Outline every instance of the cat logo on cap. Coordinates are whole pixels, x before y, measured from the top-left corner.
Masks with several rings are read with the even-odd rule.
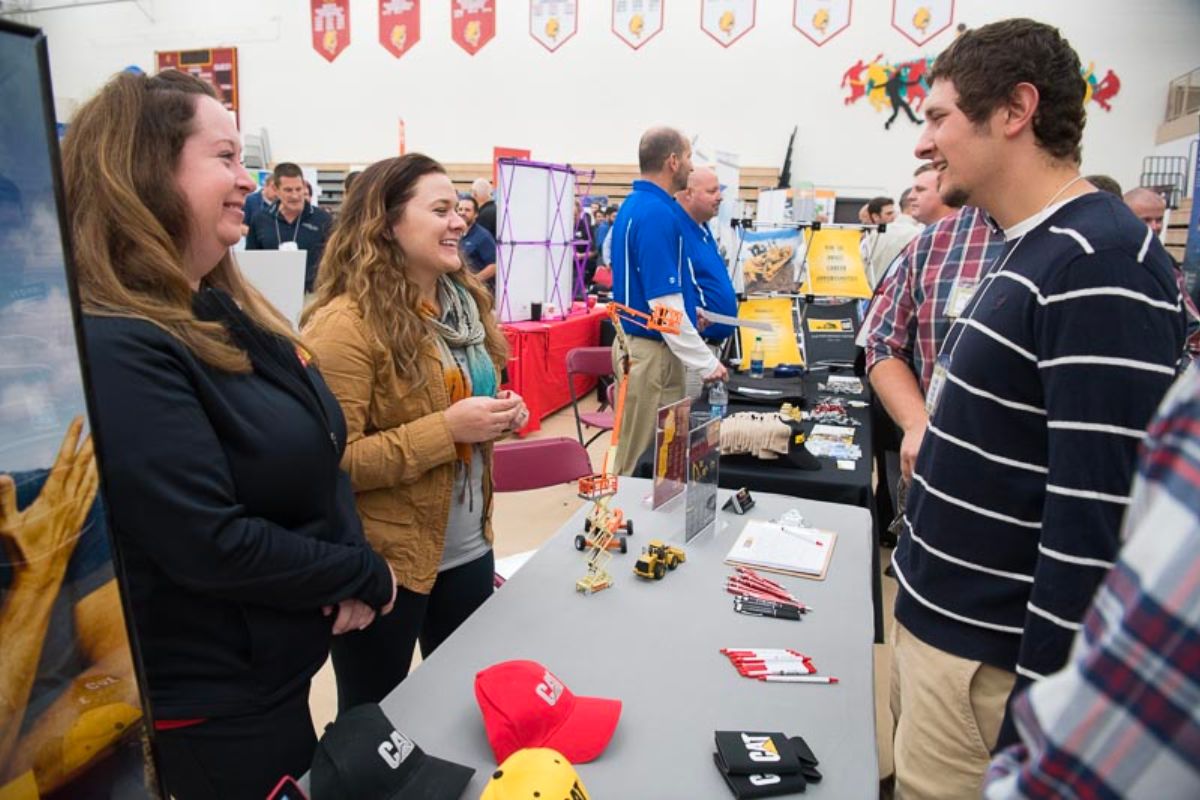
[[[553,706],[557,703],[563,692],[564,686],[558,679],[547,670],[544,675],[542,682],[538,684],[535,690],[536,694],[549,705]]]
[[[513,753],[496,769],[480,797],[480,800],[527,800],[533,797],[539,797],[543,800],[591,800],[589,795],[570,762],[557,751],[549,748],[526,748]]]
[[[397,769],[413,751],[415,746],[413,742],[398,732],[393,730],[390,735],[389,739],[381,743],[378,748],[378,752],[391,769]]]

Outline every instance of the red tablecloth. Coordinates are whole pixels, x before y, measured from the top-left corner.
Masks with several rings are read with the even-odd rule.
[[[596,307],[589,312],[579,313],[562,320],[512,323],[502,323],[501,327],[508,341],[510,351],[507,372],[508,381],[504,386],[523,396],[530,413],[530,420],[518,434],[522,436],[540,429],[540,420],[571,403],[566,374],[566,355],[572,348],[599,345],[600,324],[607,314],[602,307]],[[575,395],[582,398],[596,385],[596,378],[588,376],[575,376]]]

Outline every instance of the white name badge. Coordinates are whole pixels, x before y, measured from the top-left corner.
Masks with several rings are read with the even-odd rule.
[[[299,249],[297,244],[294,240],[290,242],[281,242],[277,250],[282,251],[296,251]]]
[[[945,356],[940,356],[934,368],[926,394],[925,405],[927,415],[932,418],[944,389],[949,365],[949,358]]]
[[[958,280],[952,290],[946,306],[946,316],[955,320],[964,314],[979,284],[978,280]]]

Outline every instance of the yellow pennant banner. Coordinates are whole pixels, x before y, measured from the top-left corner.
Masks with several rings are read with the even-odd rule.
[[[817,231],[805,230],[807,256],[806,277],[798,293],[805,295],[870,299],[872,292],[859,248],[861,233],[858,229],[823,229]]]

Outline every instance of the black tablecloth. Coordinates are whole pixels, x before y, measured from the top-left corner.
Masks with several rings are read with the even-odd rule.
[[[854,470],[839,470],[835,458],[818,458],[822,469],[814,471],[797,469],[781,460],[761,460],[748,455],[724,455],[720,460],[719,486],[734,489],[744,487],[755,490],[871,508],[872,451],[871,442],[872,429],[869,408],[854,408],[847,406],[848,415],[861,423],[856,429],[855,442],[862,449],[862,457],[856,461]],[[778,411],[779,403],[769,404],[761,400],[748,401],[731,393],[729,411]],[[826,380],[826,373],[814,373],[803,378],[804,393],[810,405],[822,394],[817,387]],[[807,420],[802,423],[806,435],[811,432],[814,422]],[[863,397],[846,395],[847,399],[866,400],[865,392]]]

